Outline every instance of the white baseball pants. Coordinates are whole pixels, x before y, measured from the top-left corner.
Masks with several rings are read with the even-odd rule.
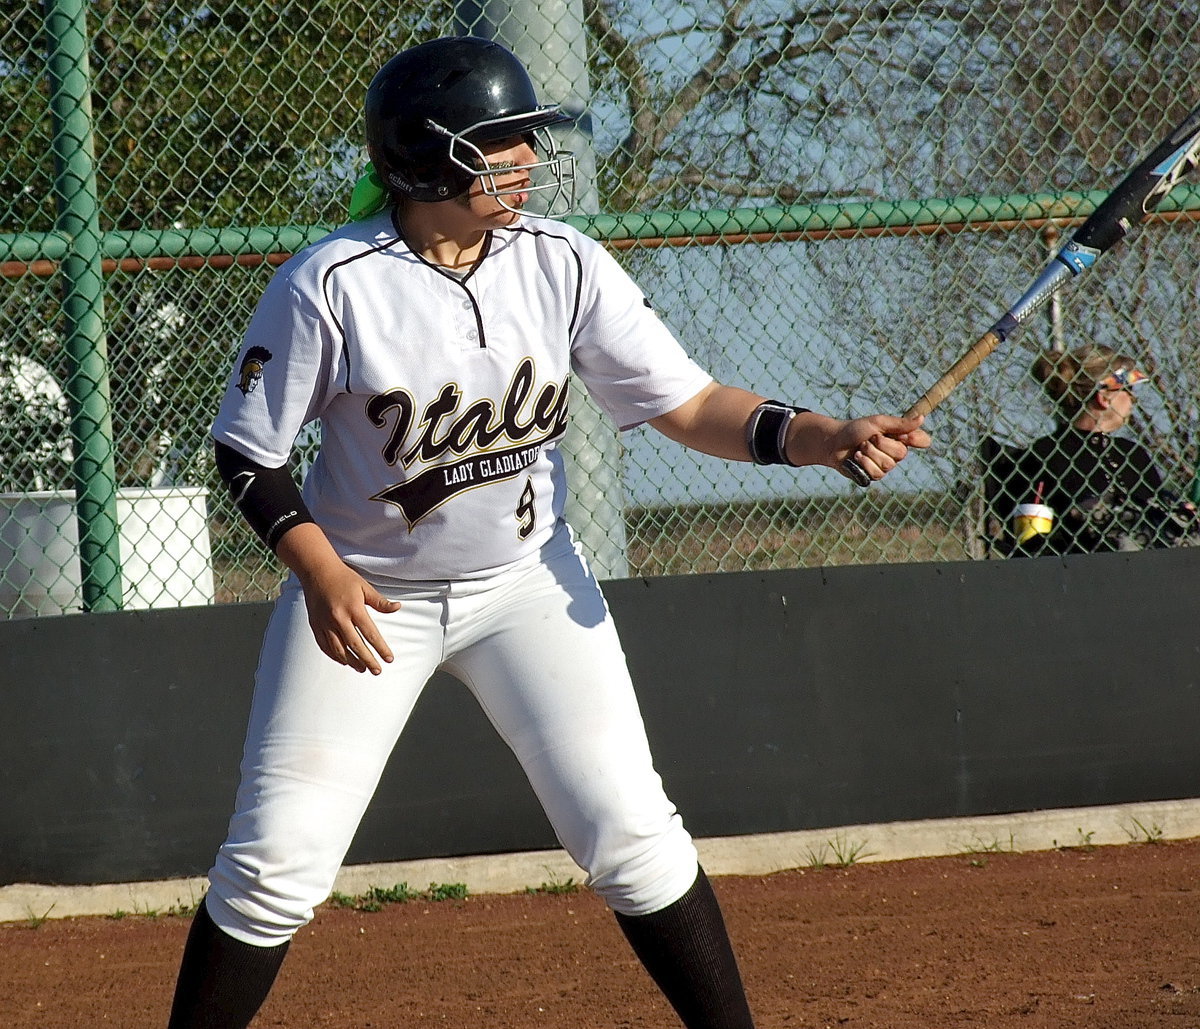
[[[396,614],[370,613],[396,655],[380,676],[356,673],[322,655],[312,636],[302,593],[293,580],[286,585],[270,619],[261,652],[234,816],[210,874],[209,911],[216,924],[242,942],[271,947],[289,938],[313,916],[313,908],[326,898],[387,761],[427,679],[440,667],[465,683],[521,764],[563,847],[588,875],[587,881],[615,911],[628,915],[650,914],[676,901],[694,883],[697,853],[655,770],[621,646],[599,586],[564,529],[541,555],[488,580],[432,583],[380,591],[403,604]]]

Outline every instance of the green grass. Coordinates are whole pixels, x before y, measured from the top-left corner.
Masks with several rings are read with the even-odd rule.
[[[1081,827],[1077,827],[1077,840],[1072,844],[1064,844],[1058,849],[1067,850],[1077,849],[1089,852],[1096,849],[1096,845],[1094,842],[1095,831],[1084,831]]]
[[[830,867],[848,868],[873,854],[866,850],[867,840],[853,841],[838,833],[831,839],[821,844],[818,850],[806,849],[804,867],[819,869]]]
[[[987,866],[989,856],[993,854],[1015,852],[1015,837],[1011,832],[1006,843],[996,839],[985,841],[977,835],[971,843],[960,849],[960,853],[971,856],[971,867],[982,868]]]
[[[27,908],[28,914],[26,921],[28,927],[34,929],[40,928],[48,919],[56,904],[56,901],[40,915],[36,914],[32,909]]]
[[[178,902],[164,909],[146,907],[142,908],[135,903],[133,910],[129,911],[119,908],[104,917],[112,920],[121,920],[128,917],[142,917],[152,919],[163,917],[189,917],[195,914],[201,901],[194,899],[188,902]]]
[[[564,895],[578,892],[582,888],[573,877],[569,877],[564,880],[555,875],[547,868],[550,878],[536,887],[528,886],[525,891],[528,894]]]
[[[399,883],[389,888],[369,887],[363,894],[351,895],[335,891],[330,895],[330,902],[332,906],[351,909],[364,912],[377,912],[389,904],[421,900],[436,902],[465,899],[468,895],[468,887],[461,883],[445,884],[431,883],[426,890],[421,891],[410,888],[407,883]]]
[[[1132,842],[1143,842],[1149,844],[1157,844],[1162,842],[1164,838],[1164,829],[1156,824],[1146,825],[1136,818],[1131,818],[1132,827],[1126,827],[1125,831]]]

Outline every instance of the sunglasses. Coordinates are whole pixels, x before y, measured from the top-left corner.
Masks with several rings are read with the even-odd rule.
[[[1140,382],[1146,380],[1148,376],[1136,368],[1130,367],[1116,370],[1096,384],[1098,389],[1109,391],[1119,391],[1128,389]]]

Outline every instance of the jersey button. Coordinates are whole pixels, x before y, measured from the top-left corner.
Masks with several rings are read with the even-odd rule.
[[[466,300],[462,302],[462,308],[465,310],[469,310],[472,308],[472,304],[470,300]]]
[[[466,333],[466,338],[470,340],[475,340],[478,334],[476,330],[471,330]]]

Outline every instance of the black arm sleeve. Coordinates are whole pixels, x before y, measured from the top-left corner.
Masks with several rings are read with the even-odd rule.
[[[217,469],[236,505],[260,539],[273,551],[284,533],[296,525],[314,521],[302,498],[298,487],[287,467],[268,468],[253,461],[226,444],[215,442]]]

